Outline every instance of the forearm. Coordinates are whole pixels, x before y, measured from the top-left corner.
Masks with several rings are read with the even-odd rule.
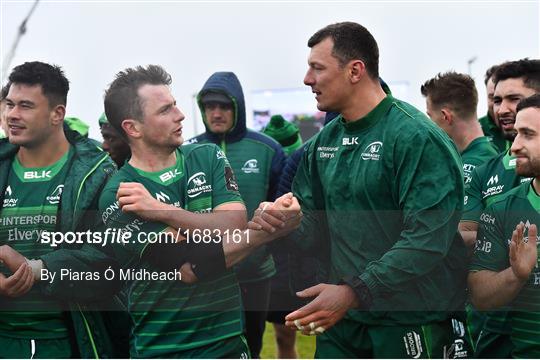
[[[477,232],[478,228],[478,224],[474,222],[466,221],[461,221],[459,224],[459,230],[462,237],[466,246],[469,250],[474,249],[474,246],[476,242]]]
[[[468,283],[471,294],[471,301],[476,308],[480,310],[489,310],[501,307],[506,305],[513,301],[522,288],[526,281],[518,279],[513,272],[511,267],[500,272],[496,272],[487,270],[483,270],[475,272],[470,272],[468,276]]]
[[[216,230],[220,232],[227,230],[231,230],[238,229],[242,230],[247,228],[247,216],[243,204],[234,209],[228,210],[218,210],[211,213],[194,213],[171,205],[163,204],[162,209],[159,210],[159,217],[158,221],[166,224],[175,229],[180,229],[181,231],[188,230],[192,231],[196,229],[204,230],[205,229]]]
[[[231,241],[224,238],[222,241],[226,266],[228,269],[241,261],[257,248],[274,240],[276,236],[261,230],[250,230],[252,229],[242,232],[242,240],[238,242]]]

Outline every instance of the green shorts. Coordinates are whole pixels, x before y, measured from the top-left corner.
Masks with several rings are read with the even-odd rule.
[[[75,348],[69,338],[53,339],[23,339],[0,336],[0,358],[31,358],[35,359],[44,358],[55,358],[62,359],[79,357]]]
[[[229,338],[207,345],[187,350],[181,351],[173,355],[167,355],[167,357],[172,358],[195,359],[217,359],[224,358],[247,359],[251,357],[247,343],[243,335],[240,335]]]
[[[456,338],[450,319],[440,322],[421,325],[409,325],[385,326],[367,325],[343,318],[339,323],[317,338],[316,358],[465,358],[472,355],[464,339]]]
[[[485,329],[481,331],[476,344],[474,358],[512,358],[512,352],[514,347],[511,338],[511,334],[504,334],[487,331]]]

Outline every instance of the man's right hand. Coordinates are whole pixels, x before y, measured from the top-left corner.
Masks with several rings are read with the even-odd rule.
[[[277,233],[284,235],[298,227],[301,221],[302,215],[301,209],[297,199],[293,195],[292,193],[286,193],[274,202],[263,202],[255,212],[254,216],[248,224],[249,228],[252,230],[263,230],[268,233],[273,234]]]
[[[31,267],[27,264],[23,262],[14,274],[7,278],[2,274],[0,272],[0,295],[14,298],[19,297],[23,295],[29,291],[32,287],[34,282],[34,276]]]
[[[524,282],[527,281],[532,271],[537,264],[537,228],[535,224],[530,225],[528,232],[528,239],[524,239],[524,230],[525,226],[521,221],[513,232],[509,252],[509,258],[512,270],[515,276],[520,280]]]

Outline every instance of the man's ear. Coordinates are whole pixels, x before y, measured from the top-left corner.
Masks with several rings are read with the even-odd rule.
[[[449,125],[452,125],[454,121],[454,117],[453,112],[449,109],[445,107],[444,107],[440,110],[443,116],[443,120]]]
[[[66,113],[66,109],[64,105],[59,104],[54,107],[50,113],[50,118],[51,124],[56,126],[62,124]]]
[[[347,65],[349,68],[349,72],[350,78],[352,83],[356,83],[358,82],[366,76],[366,67],[363,61],[359,60],[353,60]]]
[[[121,126],[124,131],[128,137],[129,138],[133,138],[137,139],[142,137],[141,127],[144,125],[140,122],[134,119],[126,119],[122,121]]]

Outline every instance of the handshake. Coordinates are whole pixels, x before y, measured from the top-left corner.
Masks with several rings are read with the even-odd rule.
[[[249,230],[263,231],[271,235],[272,239],[278,238],[286,235],[290,232],[299,227],[302,219],[302,212],[298,200],[290,192],[283,195],[273,202],[262,202],[255,212],[253,217],[248,223]]]

